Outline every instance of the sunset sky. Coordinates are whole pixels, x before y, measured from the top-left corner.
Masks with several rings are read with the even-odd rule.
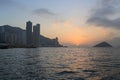
[[[16,26],[25,29],[25,22],[30,20],[31,22],[32,20],[33,24],[40,23],[41,25],[41,34],[47,37],[52,38],[58,37],[59,38],[59,42],[64,45],[74,45],[87,46],[91,46],[99,42],[106,41],[107,41],[115,46],[120,46],[120,4],[120,0],[0,0],[0,25],[4,25],[9,24],[7,25]]]

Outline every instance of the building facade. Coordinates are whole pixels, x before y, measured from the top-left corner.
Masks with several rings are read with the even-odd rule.
[[[0,43],[5,43],[5,32],[4,27],[0,27]]]
[[[39,47],[40,45],[40,24],[35,24],[37,25],[33,26],[33,43],[35,47]]]
[[[28,47],[33,45],[33,41],[32,28],[32,23],[33,22],[29,21],[27,22],[26,23],[26,44]]]

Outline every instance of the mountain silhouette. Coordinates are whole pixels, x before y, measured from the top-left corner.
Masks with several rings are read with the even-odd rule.
[[[112,45],[106,42],[102,42],[98,44],[93,47],[112,47]]]

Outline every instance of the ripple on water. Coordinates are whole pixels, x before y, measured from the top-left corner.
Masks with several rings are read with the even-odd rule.
[[[70,74],[74,74],[79,72],[69,71],[63,71],[55,74],[60,75]]]
[[[80,78],[76,78],[73,80],[86,80],[84,78],[78,77]]]
[[[101,80],[120,80],[120,74],[115,74],[120,72],[120,50],[112,48],[108,49],[96,48],[41,48],[39,49],[16,49],[0,50],[0,80]],[[113,54],[112,52],[113,50]]]
[[[115,74],[112,76],[103,77],[101,80],[120,80],[120,73],[116,74]]]
[[[87,72],[94,73],[98,71],[96,70],[83,70],[83,72]]]
[[[70,78],[67,80],[85,80],[85,79],[81,77],[76,77],[78,78]]]

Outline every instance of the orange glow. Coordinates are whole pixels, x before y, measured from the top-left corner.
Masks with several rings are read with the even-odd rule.
[[[106,36],[109,35],[109,31],[106,30],[102,28],[91,26],[89,27],[88,25],[86,28],[86,24],[84,27],[78,26],[77,26],[70,20],[68,20],[64,22],[59,23],[61,22],[54,22],[52,23],[50,28],[48,32],[49,32],[51,33],[47,33],[47,36],[54,38],[55,36],[59,38],[59,42],[62,43],[68,43],[76,45],[84,45],[92,43],[96,41],[99,41],[105,39]]]
[[[74,34],[70,34],[65,37],[64,37],[62,41],[65,43],[66,42],[68,42],[72,44],[78,45],[79,44],[83,44],[87,42],[88,41],[87,38],[83,37],[81,37],[81,35],[76,34],[78,33],[72,33]]]

